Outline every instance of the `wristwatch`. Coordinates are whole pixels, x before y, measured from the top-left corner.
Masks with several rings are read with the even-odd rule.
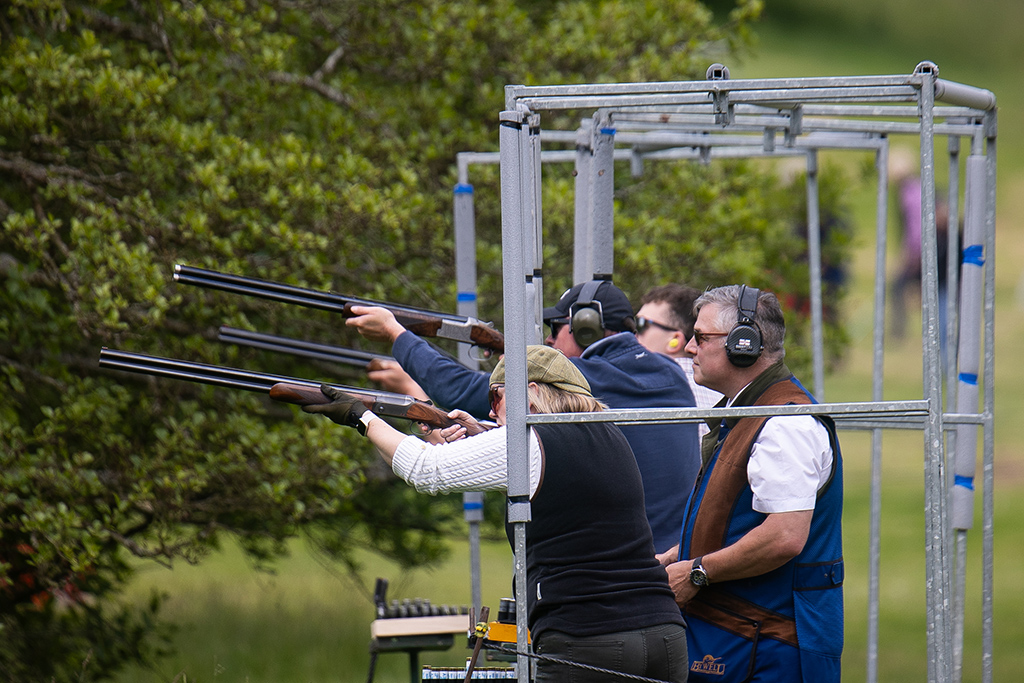
[[[692,561],[692,567],[689,576],[690,582],[699,587],[704,587],[709,585],[710,583],[707,572],[702,565],[702,556],[699,556]]]
[[[365,436],[369,423],[378,418],[371,410],[366,410],[357,420],[356,428],[361,435]]]

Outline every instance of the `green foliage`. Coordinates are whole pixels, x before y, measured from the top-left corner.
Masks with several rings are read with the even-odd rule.
[[[0,23],[0,367],[7,389],[0,398],[0,597],[4,602],[0,670],[22,680],[102,679],[128,659],[146,661],[159,654],[156,607],[137,613],[117,607],[128,555],[166,564],[201,561],[228,533],[257,563],[268,564],[285,552],[285,541],[305,530],[332,556],[357,569],[354,549],[370,547],[405,564],[429,562],[443,554],[443,535],[459,525],[458,501],[418,496],[394,478],[354,433],[255,395],[97,369],[100,346],[327,380],[339,370],[215,342],[221,324],[359,347],[361,341],[326,314],[179,286],[170,277],[176,262],[443,310],[454,300],[450,197],[457,151],[494,149],[504,84],[702,78],[707,64],[742,46],[761,2],[742,0],[723,24],[695,0],[516,3],[510,0],[349,3],[320,0],[232,0],[167,2],[24,0],[6,5]],[[659,280],[748,280],[798,294],[802,275],[792,217],[774,199],[780,183],[747,170],[681,166],[664,167],[620,188],[622,285],[634,293]],[[488,301],[499,302],[497,191],[480,200],[482,290]],[[565,182],[553,177],[544,193],[562,193],[551,205],[553,231],[572,209]],[[46,637],[48,665],[27,656],[25,644]],[[566,261],[566,230],[549,243],[551,258]],[[667,253],[651,251],[662,238],[672,241]]]

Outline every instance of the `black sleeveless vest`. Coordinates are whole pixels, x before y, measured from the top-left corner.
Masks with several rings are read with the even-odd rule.
[[[642,482],[633,454],[617,426],[605,423],[539,425],[535,427],[545,456],[542,482],[532,501],[532,521],[527,524],[528,623],[534,640],[547,628],[582,637],[638,629],[666,623],[684,624],[668,585],[666,571],[656,561],[650,528],[646,519]],[[507,528],[511,543],[513,537],[511,527]]]

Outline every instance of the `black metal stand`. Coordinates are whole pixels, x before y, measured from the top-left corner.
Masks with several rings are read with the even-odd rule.
[[[377,655],[382,652],[405,652],[409,655],[410,675],[410,683],[420,683],[419,652],[424,651],[442,651],[451,648],[454,642],[454,634],[429,634],[431,635],[399,636],[371,639],[369,647],[371,655],[369,676],[366,683],[372,683]]]

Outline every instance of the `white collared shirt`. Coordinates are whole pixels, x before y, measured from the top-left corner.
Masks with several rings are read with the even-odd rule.
[[[833,454],[827,429],[815,417],[808,415],[769,417],[753,445],[747,467],[747,478],[753,492],[753,510],[767,514],[814,509],[817,493],[828,481],[831,473]]]

